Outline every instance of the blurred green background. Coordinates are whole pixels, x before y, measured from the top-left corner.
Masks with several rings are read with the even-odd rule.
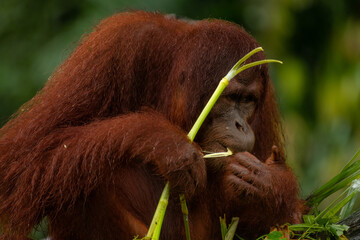
[[[289,163],[298,177],[301,187],[302,196],[306,196],[317,187],[336,174],[352,156],[360,146],[360,10],[360,0],[248,0],[244,1],[228,0],[224,1],[212,0],[89,0],[50,0],[46,1],[34,0],[0,0],[0,127],[4,124],[12,113],[33,96],[44,84],[54,70],[76,46],[77,41],[103,18],[120,11],[139,9],[164,12],[195,19],[209,18],[220,18],[238,23],[254,36],[264,48],[268,57],[284,60],[284,65],[271,64],[271,74],[277,90],[278,102],[281,110],[287,142],[287,154]]]

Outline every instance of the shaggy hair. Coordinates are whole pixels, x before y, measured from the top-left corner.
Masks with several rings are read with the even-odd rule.
[[[293,222],[300,208],[296,180],[285,164],[273,177],[274,190],[266,201],[252,204],[252,200],[245,198],[239,203],[222,199],[225,187],[211,179],[218,179],[204,168],[204,161],[199,159],[193,167],[192,156],[198,154],[199,147],[188,142],[186,135],[219,81],[238,59],[254,48],[260,45],[238,25],[220,20],[186,21],[155,13],[142,12],[119,13],[104,20],[89,34],[83,38],[75,51],[55,72],[42,90],[32,99],[24,105],[0,131],[0,220],[3,230],[1,239],[23,239],[46,215],[50,223],[50,233],[53,240],[64,239],[127,239],[146,233],[165,182],[169,179],[174,192],[179,185],[186,191],[190,212],[190,221],[193,239],[219,239],[218,217],[226,213],[228,218],[240,216],[239,230],[242,236],[251,238],[267,231],[272,225]],[[267,65],[262,65],[246,71],[261,73],[263,86],[260,99],[252,124],[256,139],[253,154],[263,162],[270,155],[272,145],[277,146],[284,161],[281,129],[272,84],[269,79]],[[171,197],[162,232],[162,239],[180,239],[184,234],[182,217],[176,193]],[[195,186],[181,170],[192,166]],[[262,53],[251,58],[252,61],[265,58]],[[171,170],[178,173],[175,177],[168,174]],[[168,163],[162,164],[161,159],[167,159]]]

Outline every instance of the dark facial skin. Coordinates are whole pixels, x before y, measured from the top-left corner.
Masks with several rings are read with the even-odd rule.
[[[243,79],[233,79],[223,93],[211,111],[208,117],[205,129],[200,133],[201,137],[200,144],[204,151],[213,152],[225,151],[228,147],[233,153],[242,152],[252,152],[255,142],[255,137],[252,129],[250,125],[253,119],[254,115],[261,92],[262,85],[260,76],[253,76],[245,75]]]

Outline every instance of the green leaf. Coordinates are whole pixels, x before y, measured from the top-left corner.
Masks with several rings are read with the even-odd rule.
[[[305,231],[310,230],[314,232],[318,232],[323,231],[326,229],[322,226],[317,225],[319,224],[307,224],[303,223],[305,224],[300,224],[290,225],[289,228],[292,231]]]
[[[349,226],[345,225],[341,225],[333,224],[329,226],[329,229],[331,233],[335,236],[339,237],[344,234],[344,231],[347,231],[349,228]]]
[[[315,216],[313,215],[303,215],[303,219],[305,224],[314,224],[315,222]]]
[[[224,214],[224,218],[220,217],[220,222],[221,232],[222,240],[225,240],[225,237],[227,232],[226,217]]]
[[[278,231],[274,231],[272,232],[267,235],[268,239],[269,240],[281,240],[282,236],[283,238],[283,233],[282,233]]]
[[[232,217],[232,221],[229,226],[228,229],[227,233],[225,237],[225,240],[232,240],[234,238],[237,226],[238,226],[239,219],[238,217],[234,217],[233,219]]]

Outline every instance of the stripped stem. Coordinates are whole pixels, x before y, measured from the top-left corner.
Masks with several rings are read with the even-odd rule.
[[[190,231],[188,215],[188,210],[185,197],[184,194],[180,194],[180,199],[181,207],[183,215],[184,225],[185,227],[186,239],[189,240],[191,239],[190,235]]]
[[[155,238],[155,235],[159,236],[161,229],[161,227],[166,210],[168,204],[169,192],[170,194],[169,187],[169,182],[167,182],[164,188],[162,193],[153,218],[150,227],[146,236],[145,235],[145,239],[157,239],[160,237]],[[155,232],[159,232],[157,233],[155,234]]]

